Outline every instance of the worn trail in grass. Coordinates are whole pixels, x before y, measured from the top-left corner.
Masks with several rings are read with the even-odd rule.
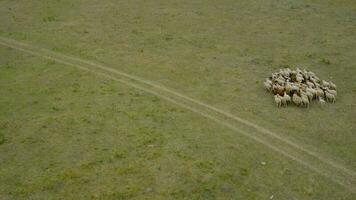
[[[325,178],[275,153],[262,145],[256,145],[255,141],[240,136],[234,131],[214,123],[207,122],[205,118],[159,99],[147,93],[119,84],[114,81],[53,62],[25,55],[8,49],[0,48],[3,58],[0,64],[1,89],[0,108],[1,133],[5,136],[5,142],[0,147],[0,159],[2,164],[0,168],[0,195],[5,198],[27,199],[32,198],[41,199],[72,198],[104,198],[108,199],[127,198],[152,198],[156,199],[177,198],[240,198],[257,199],[270,197],[311,199],[316,198],[327,198],[352,199],[352,194]]]
[[[198,0],[194,1],[140,0],[127,1],[107,0],[39,0],[35,1],[1,0],[0,5],[0,36],[36,46],[66,55],[112,67],[114,71],[118,71],[148,80],[209,105],[258,125],[295,144],[300,144],[306,149],[348,169],[335,170],[334,178],[353,185],[352,175],[356,168],[355,156],[356,152],[356,90],[353,84],[356,71],[356,5],[353,0],[334,1],[330,0],[258,0],[254,1],[236,0]],[[234,126],[238,131],[217,124],[203,117],[157,99],[146,93],[128,88],[106,78],[122,79],[131,84],[140,82],[126,79],[100,69],[94,73],[104,73],[105,78],[79,71],[53,61],[43,60],[1,47],[0,122],[1,196],[18,199],[58,197],[58,193],[68,198],[123,198],[182,198],[195,199],[222,198],[263,199],[275,193],[283,199],[355,199],[349,191],[282,156],[236,132],[241,130],[259,137],[296,158],[300,158],[329,175],[333,167],[289,145],[274,139],[219,113],[195,104],[145,84],[145,88]],[[283,67],[302,67],[317,73],[320,78],[333,81],[338,87],[338,98],[336,103],[322,107],[312,104],[308,110],[295,107],[276,109],[270,95],[262,88],[262,82],[270,73]],[[114,165],[106,163],[105,149],[112,149],[115,143],[126,148],[127,152],[118,149],[118,157],[125,157]],[[151,154],[151,144],[147,143],[147,148],[133,148],[140,140],[157,141],[151,138],[159,138],[163,147]],[[267,171],[258,163],[266,152]],[[164,173],[158,173],[159,167],[150,169],[158,163],[165,165]],[[161,157],[146,164],[146,156]],[[161,141],[163,132],[175,133],[167,138]],[[238,150],[227,150],[234,144],[241,144]],[[148,130],[139,124],[152,125],[157,128]],[[202,164],[190,161],[202,159]],[[180,151],[171,151],[174,145]],[[117,134],[125,143],[120,144]],[[84,64],[76,61],[75,66]],[[115,177],[114,167],[119,175]],[[147,186],[159,182],[156,186]],[[125,108],[121,114],[120,107]],[[119,179],[123,182],[117,186]],[[109,138],[116,142],[110,143]],[[96,136],[88,137],[92,133]]]
[[[319,155],[304,149],[300,146],[285,140],[278,135],[262,128],[257,125],[237,117],[211,106],[185,96],[146,80],[120,72],[111,68],[93,63],[89,61],[82,60],[41,49],[21,43],[16,42],[5,38],[0,38],[3,41],[0,41],[1,44],[26,53],[39,56],[75,67],[93,72],[94,73],[98,73],[109,78],[150,93],[201,115],[230,128],[245,136],[249,137],[279,153],[318,173],[325,176],[347,188],[352,192],[354,192],[355,186],[355,177],[354,172],[332,162],[332,161],[319,158]],[[264,133],[267,132],[273,138],[267,138],[255,133],[254,131],[249,133],[243,131],[241,125],[246,125]],[[113,73],[118,74],[121,78],[125,78],[126,80],[114,78],[96,70],[101,69],[108,73]],[[236,120],[241,123],[238,127],[227,121],[230,120]],[[337,173],[335,172],[335,168],[342,170]],[[315,159],[320,159],[320,162],[315,162]],[[216,115],[216,112],[223,115],[222,116]],[[208,112],[204,110],[208,107]],[[147,87],[149,86],[154,88],[152,89]],[[281,140],[276,142],[275,139]],[[325,164],[331,165],[326,167]]]
[[[182,1],[173,3],[168,1],[132,1],[128,2],[111,0],[100,1],[96,0],[26,1],[27,2],[5,0],[0,2],[1,16],[0,32],[1,36],[9,37],[59,52],[114,67],[123,72],[148,79],[199,100],[260,125],[273,132],[280,133],[285,138],[322,155],[329,155],[334,161],[355,171],[355,139],[356,90],[351,83],[356,72],[355,61],[355,4],[350,0],[340,2],[330,1],[290,1],[260,0],[251,2],[226,0],[218,2],[212,1]],[[311,109],[299,109],[295,107],[284,109],[276,109],[270,96],[261,87],[263,79],[271,72],[284,66],[294,67],[298,66],[316,72],[321,78],[335,82],[338,86],[339,95],[336,104],[321,108],[315,104],[311,105]]]

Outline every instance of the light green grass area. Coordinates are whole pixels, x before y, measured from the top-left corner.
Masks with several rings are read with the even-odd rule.
[[[187,1],[43,0],[34,1],[0,0],[0,36],[105,65],[117,70],[138,76],[233,114],[274,132],[283,137],[356,172],[356,86],[354,77],[356,73],[356,4],[351,0],[337,1],[321,0],[299,1],[294,0],[226,1]],[[0,199],[229,199],[268,199],[273,195],[275,199],[355,199],[355,194],[325,177],[251,139],[206,118],[148,93],[99,75],[46,59],[32,56],[0,45]],[[262,89],[262,81],[273,72],[285,66],[305,68],[315,72],[320,78],[333,81],[338,87],[337,103],[321,107],[313,103],[308,110],[293,106],[279,109],[274,105],[272,96]],[[254,131],[241,126],[246,131]]]

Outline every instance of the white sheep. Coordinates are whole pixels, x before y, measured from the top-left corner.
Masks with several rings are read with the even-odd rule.
[[[315,86],[314,83],[310,82],[311,81],[306,81],[306,84],[311,88],[313,88]]]
[[[297,74],[296,77],[296,81],[299,83],[301,83],[304,79],[302,75],[301,74]]]
[[[290,69],[288,68],[284,69],[280,69],[280,75],[281,73],[284,77],[288,77],[290,74]]]
[[[329,82],[330,88],[330,89],[335,90],[337,89],[336,85],[332,82],[331,81]]]
[[[270,83],[268,84],[272,84],[272,80],[268,78],[266,78],[265,82]]]
[[[306,92],[309,92],[313,94],[313,97],[316,96],[317,91],[315,90],[317,89],[311,88],[306,88]]]
[[[295,71],[296,71],[297,74],[299,74],[303,72],[297,67]]]
[[[321,105],[325,105],[326,102],[325,101],[322,97],[318,97],[319,104]]]
[[[286,106],[290,101],[291,103],[291,98],[285,91],[283,97],[280,98],[282,98],[282,102],[283,104],[283,101]]]
[[[269,83],[269,82],[265,82],[263,83],[266,90],[270,92],[272,91],[272,84]]]
[[[316,97],[320,97],[324,96],[324,91],[320,88],[316,88]]]
[[[332,94],[327,91],[325,91],[325,96],[327,101],[332,103],[336,102],[336,97]]]
[[[274,97],[275,102],[278,108],[279,107],[282,105],[282,101],[279,95],[277,93]]]
[[[279,78],[278,76],[278,78],[273,81],[275,81],[280,85],[284,85],[285,81],[285,79],[284,78],[280,76]]]
[[[307,93],[301,92],[301,97],[303,105],[306,105],[304,106],[309,107],[309,100],[307,95],[305,94]]]
[[[310,103],[315,99],[318,103],[322,105],[326,102],[335,102],[337,94],[336,87],[334,83],[319,79],[314,73],[305,69],[296,68],[295,70],[290,70],[289,68],[279,69],[279,72],[274,73],[263,83],[265,88],[270,92],[274,93],[275,102],[278,107],[287,106],[289,102],[293,102],[298,106],[304,106],[309,107]]]
[[[314,77],[309,77],[309,80],[316,86],[318,82]]]
[[[326,91],[330,93],[331,94],[333,94],[336,98],[337,94],[337,91],[335,90],[326,89]]]
[[[329,87],[330,85],[330,83],[324,80],[323,80],[321,84],[321,85],[325,87]]]
[[[298,106],[300,106],[302,104],[302,100],[301,97],[298,96],[297,93],[294,93],[292,99],[293,102]]]
[[[313,100],[313,96],[315,96],[310,92],[306,91],[305,93],[308,98],[309,101],[312,101]]]
[[[313,71],[308,71],[306,74],[310,77],[314,78],[315,77],[316,77],[315,73],[311,72]]]
[[[292,92],[297,91],[300,89],[299,86],[294,83],[292,83],[291,86],[292,90],[290,91],[294,91]]]

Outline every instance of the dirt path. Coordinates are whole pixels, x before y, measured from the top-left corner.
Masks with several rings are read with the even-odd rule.
[[[311,170],[320,174],[343,186],[352,192],[356,194],[355,181],[356,172],[355,172],[336,162],[285,138],[252,122],[246,120],[232,114],[180,93],[157,84],[145,79],[116,70],[112,68],[88,61],[54,52],[5,38],[0,36],[0,44],[29,54],[56,61],[63,64],[71,66],[103,76],[149,93],[159,97],[184,108],[214,121],[262,144]],[[254,131],[245,132],[241,126],[254,129]],[[117,75],[121,78],[116,77]]]

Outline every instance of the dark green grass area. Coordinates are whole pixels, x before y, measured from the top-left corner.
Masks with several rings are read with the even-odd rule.
[[[352,199],[352,195],[341,187],[326,179],[275,153],[264,146],[255,143],[202,117],[163,101],[153,96],[118,83],[114,81],[50,61],[24,55],[13,50],[0,48],[2,59],[0,65],[0,129],[2,140],[0,147],[0,199],[179,199],[267,199],[271,196],[282,199]]]

